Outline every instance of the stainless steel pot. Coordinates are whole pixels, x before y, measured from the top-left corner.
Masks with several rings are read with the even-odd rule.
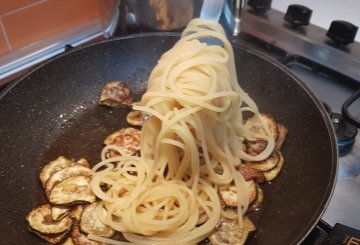
[[[179,30],[185,27],[190,20],[199,16],[203,0],[135,0],[127,0],[130,8],[130,17],[141,25],[153,30],[167,31],[172,30]]]
[[[127,24],[144,27],[153,31],[178,31],[184,28],[191,19],[199,17],[203,4],[203,2],[208,0],[127,0],[128,5],[127,18]],[[223,6],[220,22],[229,36],[235,36],[239,34],[240,30],[241,11],[245,1],[243,0],[226,0]]]

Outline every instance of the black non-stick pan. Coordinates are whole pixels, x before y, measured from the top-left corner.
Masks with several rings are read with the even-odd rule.
[[[30,210],[46,201],[38,177],[40,170],[46,163],[60,155],[77,159],[81,157],[89,158],[93,165],[99,161],[103,139],[111,132],[127,125],[124,119],[128,111],[124,109],[114,109],[98,106],[97,101],[102,86],[110,80],[122,80],[130,86],[135,97],[139,100],[146,87],[146,82],[152,69],[161,55],[170,48],[180,38],[175,34],[166,34],[162,33],[133,36],[107,41],[69,52],[49,61],[23,78],[14,86],[6,90],[0,101],[0,232],[1,244],[45,244],[37,237],[28,231],[25,217]],[[261,209],[250,214],[258,229],[249,240],[248,244],[295,244],[300,242],[318,221],[332,192],[337,168],[337,152],[332,127],[321,104],[305,86],[283,66],[248,49],[234,46],[235,60],[240,84],[257,103],[261,111],[273,114],[279,122],[287,126],[290,132],[282,151],[286,159],[283,170],[277,179],[264,186],[265,200]]]

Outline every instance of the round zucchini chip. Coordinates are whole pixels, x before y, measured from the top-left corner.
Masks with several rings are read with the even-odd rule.
[[[71,233],[71,237],[74,244],[85,245],[105,245],[104,243],[93,241],[89,239],[88,238],[85,234],[81,233],[80,229],[78,224],[75,224]]]
[[[247,216],[243,216],[243,227],[241,228],[238,223],[237,220],[228,220],[224,219],[217,227],[215,231],[209,238],[210,241],[212,245],[227,245],[234,244],[241,245],[245,243],[249,233],[255,230],[255,226]]]
[[[135,110],[133,111],[132,111],[127,114],[126,121],[131,125],[137,126],[141,126],[143,123],[149,116],[144,113],[145,112]]]
[[[91,234],[104,237],[110,237],[114,235],[114,230],[110,227],[106,225],[101,222],[97,215],[96,209],[99,208],[103,209],[102,207],[98,207],[99,202],[95,202],[85,207],[85,208],[80,221],[80,230],[88,234]]]
[[[65,206],[52,206],[51,209],[51,214],[52,218],[54,221],[58,221],[62,219],[70,212],[70,208]]]
[[[30,212],[26,218],[29,224],[29,227],[34,231],[38,232],[42,234],[57,234],[62,233],[67,231],[71,228],[72,224],[73,223],[71,218],[67,217],[65,217],[59,221],[55,221],[52,219],[51,212],[51,205],[49,204],[46,204],[34,209]]]
[[[57,184],[70,177],[75,176],[80,176],[78,175],[85,176],[92,176],[92,174],[91,169],[78,164],[72,166],[66,167],[58,171],[51,176],[46,183],[45,188],[45,192],[48,196],[50,194],[53,187]]]
[[[280,151],[278,151],[280,156],[279,162],[278,163],[275,168],[272,169],[268,171],[264,172],[264,176],[266,180],[266,181],[270,181],[276,178],[279,174],[283,166],[285,161],[283,156]]]
[[[49,200],[52,204],[59,205],[71,204],[80,203],[91,203],[95,201],[96,197],[91,190],[90,183],[92,177],[79,175],[77,176],[73,176],[66,179],[57,184],[53,187],[49,196]]]
[[[59,156],[58,158],[52,161],[45,165],[41,172],[39,178],[44,188],[45,186],[47,181],[53,174],[62,169],[70,166],[74,163],[69,159],[63,156]]]

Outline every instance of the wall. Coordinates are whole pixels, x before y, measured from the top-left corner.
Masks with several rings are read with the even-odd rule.
[[[110,35],[118,20],[118,8],[120,0],[0,0],[0,86],[5,83],[19,76],[35,65],[64,51],[64,48],[67,44],[75,46],[102,39],[106,36]]]
[[[14,0],[1,0],[0,5],[0,56],[17,50],[35,43],[40,40],[44,39],[80,24],[99,17],[101,15],[100,11],[99,0]]]

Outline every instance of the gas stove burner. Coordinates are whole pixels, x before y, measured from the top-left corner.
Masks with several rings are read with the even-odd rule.
[[[344,156],[351,151],[353,146],[355,142],[355,138],[357,134],[357,128],[353,125],[346,121],[342,115],[343,114],[335,113],[331,113],[330,116],[333,125],[335,130],[337,140],[337,144],[339,152],[339,156]]]
[[[360,89],[358,89],[355,93],[350,96],[344,103],[342,107],[342,114],[344,115],[345,119],[351,123],[355,126],[359,128],[360,128],[360,119],[356,118],[353,114],[350,113],[349,109],[352,104],[357,100],[360,98]]]
[[[337,145],[339,152],[339,156],[344,156],[351,151],[355,142],[355,138],[357,134],[357,127],[356,127],[350,123],[344,118],[342,114],[338,113],[332,112],[331,108],[327,103],[323,102],[322,103],[323,105],[330,118],[335,130],[336,137],[337,141]]]
[[[325,110],[329,116],[330,117],[332,113],[331,107],[329,106],[330,105],[322,101],[322,105],[324,106]]]

